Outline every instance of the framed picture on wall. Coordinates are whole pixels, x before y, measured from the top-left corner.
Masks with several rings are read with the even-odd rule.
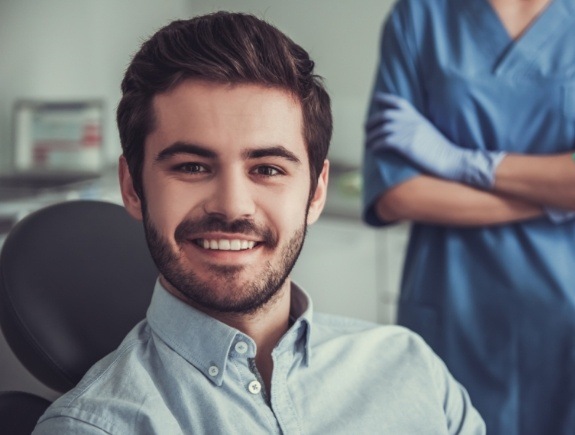
[[[14,105],[14,172],[99,172],[103,165],[103,129],[104,107],[103,101],[97,100],[62,101],[43,101],[21,100]]]

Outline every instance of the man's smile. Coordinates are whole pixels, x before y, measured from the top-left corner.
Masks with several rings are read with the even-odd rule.
[[[247,250],[251,249],[258,243],[252,240],[236,239],[215,239],[201,238],[199,239],[194,239],[194,243],[200,247],[206,249],[215,250],[234,251]]]

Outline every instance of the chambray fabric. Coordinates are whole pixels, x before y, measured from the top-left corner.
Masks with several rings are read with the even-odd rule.
[[[270,394],[256,388],[262,383],[253,361],[257,348],[250,337],[196,310],[169,294],[158,281],[146,319],[131,331],[117,350],[96,364],[76,387],[56,401],[41,418],[33,434],[214,434],[223,433],[268,434],[426,434],[485,434],[483,421],[471,404],[465,390],[450,376],[444,365],[418,336],[401,327],[380,325],[328,315],[312,314],[311,299],[299,288],[292,283],[291,315],[294,322],[273,351],[274,368]]]

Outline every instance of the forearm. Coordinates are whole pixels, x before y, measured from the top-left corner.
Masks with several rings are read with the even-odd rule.
[[[376,212],[379,218],[384,221],[410,220],[435,224],[457,226],[477,226],[502,224],[536,218],[543,214],[541,207],[528,201],[521,200],[500,194],[481,190],[461,184],[427,176],[418,176],[392,188],[380,196],[376,204]]]
[[[524,199],[529,202],[571,210],[575,210],[575,162],[571,153],[542,156],[511,154],[507,155],[500,163],[495,173],[495,179],[494,192],[505,194]]]

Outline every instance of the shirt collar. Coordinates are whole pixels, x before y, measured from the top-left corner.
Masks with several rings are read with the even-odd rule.
[[[199,370],[209,379],[218,386],[222,384],[224,377],[229,355],[236,343],[242,341],[248,345],[247,357],[255,357],[255,344],[251,338],[240,331],[225,324],[192,307],[171,294],[163,287],[158,279],[155,286],[150,305],[147,312],[147,320],[154,332],[171,348]],[[310,351],[309,347],[312,316],[312,303],[310,298],[297,284],[291,283],[291,302],[290,315],[293,320],[293,324],[279,342],[276,348],[283,350],[291,347],[294,352],[302,352],[304,363],[309,365]]]
[[[278,344],[278,348],[293,346],[295,351],[299,351],[303,353],[304,364],[308,366],[311,355],[310,338],[313,315],[313,304],[309,295],[300,287],[292,281],[291,286],[291,296],[290,317],[293,321],[292,325]],[[291,334],[293,341],[288,340]]]

